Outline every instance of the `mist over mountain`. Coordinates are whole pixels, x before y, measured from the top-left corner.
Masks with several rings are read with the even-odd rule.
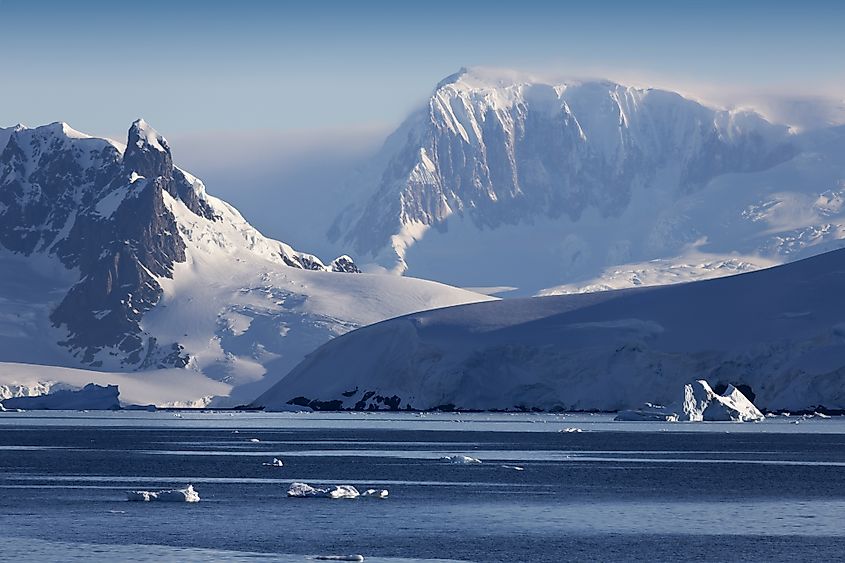
[[[678,281],[753,269],[836,247],[840,238],[839,207],[814,203],[820,198],[838,200],[845,176],[839,154],[843,133],[838,126],[802,132],[748,109],[721,110],[669,91],[625,86],[607,81],[544,82],[516,73],[471,68],[442,80],[425,106],[408,118],[387,140],[379,154],[347,183],[345,204],[328,233],[329,239],[352,250],[366,267],[436,279],[460,286],[513,286],[528,294],[561,286],[573,289],[638,285],[644,277],[660,281]],[[784,198],[800,202],[789,221],[779,221],[759,209],[773,209]],[[651,260],[660,260],[661,271],[636,276]]]

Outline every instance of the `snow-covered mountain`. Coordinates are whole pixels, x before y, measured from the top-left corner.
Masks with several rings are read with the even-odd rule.
[[[481,299],[479,295],[430,282],[361,274],[347,255],[328,263],[261,235],[231,206],[207,194],[202,182],[173,164],[169,143],[141,119],[129,128],[127,144],[91,137],[60,123],[30,129],[20,126],[0,131],[0,313],[0,362],[43,364],[117,372],[187,367],[235,390],[231,401],[251,399],[286,373],[305,354],[329,338],[355,327],[407,312]],[[220,385],[195,385],[197,391],[212,389],[219,395]]]
[[[272,410],[294,404],[315,408],[396,409],[409,408],[615,410],[638,408],[646,402],[669,405],[687,382],[702,378],[719,390],[733,383],[759,407],[769,409],[845,409],[845,299],[841,298],[845,274],[845,248],[789,264],[740,275],[683,284],[572,295],[501,300],[418,313],[365,327],[328,342],[296,367],[284,380],[256,401]]]
[[[380,154],[349,183],[350,202],[334,222],[328,237],[354,249],[361,262],[466,287],[512,286],[527,294],[564,284],[563,291],[636,284],[635,271],[647,269],[646,278],[685,280],[737,267],[752,269],[813,254],[838,245],[845,234],[845,211],[839,203],[845,193],[845,127],[797,134],[785,124],[771,123],[753,110],[727,110],[711,107],[669,91],[631,87],[605,81],[547,81],[478,69],[462,71],[440,82],[425,107],[411,115],[386,142]],[[704,265],[695,256],[708,255]]]

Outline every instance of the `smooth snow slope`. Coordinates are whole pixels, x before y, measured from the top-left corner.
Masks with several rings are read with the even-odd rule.
[[[519,288],[516,294],[557,293],[684,281],[770,266],[840,247],[845,236],[845,127],[835,127],[798,133],[751,110],[724,110],[667,91],[637,88],[604,81],[551,81],[481,69],[467,69],[440,82],[425,105],[392,134],[369,166],[349,182],[349,201],[328,236],[355,250],[360,263],[465,287],[508,286]]]
[[[298,366],[285,380],[258,399],[258,404],[279,409],[290,401],[321,408],[405,408],[428,409],[446,405],[464,409],[586,409],[615,410],[635,408],[646,402],[667,404],[675,400],[679,389],[690,380],[705,379],[715,387],[720,384],[749,385],[755,395],[754,404],[767,409],[845,408],[845,299],[841,298],[845,275],[845,249],[790,264],[741,275],[685,284],[587,294],[518,299],[461,306],[414,314],[366,327],[327,343]]]

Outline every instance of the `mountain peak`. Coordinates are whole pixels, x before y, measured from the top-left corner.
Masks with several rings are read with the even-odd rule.
[[[162,135],[150,126],[141,118],[132,123],[128,133],[127,147],[124,156],[124,164],[129,172],[136,172],[143,177],[152,178],[163,176],[169,178],[172,174],[172,159],[169,145]]]
[[[143,118],[139,118],[132,123],[129,132],[129,145],[133,145],[140,149],[146,146],[161,152],[169,152],[170,148],[165,138],[147,123]]]

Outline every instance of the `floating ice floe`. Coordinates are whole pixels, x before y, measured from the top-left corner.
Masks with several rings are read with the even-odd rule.
[[[330,487],[320,488],[313,487],[304,483],[295,482],[291,484],[287,492],[287,496],[297,498],[320,498],[343,499],[352,499],[361,497],[378,498],[386,498],[389,494],[388,490],[368,489],[361,494],[354,486],[348,485],[335,485]]]
[[[440,458],[440,462],[441,461],[453,464],[480,464],[483,462],[476,458],[468,456],[462,455],[452,455],[450,456],[445,456]]]
[[[361,493],[360,497],[371,498],[378,498],[383,499],[389,497],[389,491],[385,489],[368,489]]]
[[[163,490],[155,492],[149,491],[127,491],[127,500],[132,501],[150,502],[154,501],[167,502],[185,502],[192,503],[201,501],[199,495],[189,483],[186,488],[182,489]]]
[[[520,466],[512,465],[501,465],[502,468],[509,469],[517,471],[524,471],[524,467]]]
[[[557,432],[564,433],[580,433],[584,431],[580,428],[574,427],[568,427],[561,429]]]
[[[262,464],[263,466],[274,467],[283,467],[284,465],[283,461],[277,458],[273,458],[272,462],[265,462]]]
[[[735,421],[740,422],[764,420],[764,416],[743,393],[730,384],[721,395],[715,392],[705,380],[699,380],[684,386],[683,396],[680,402],[666,407],[647,403],[643,409],[623,411],[616,416],[615,420],[622,421],[666,421],[673,422],[681,420],[686,421]]]

